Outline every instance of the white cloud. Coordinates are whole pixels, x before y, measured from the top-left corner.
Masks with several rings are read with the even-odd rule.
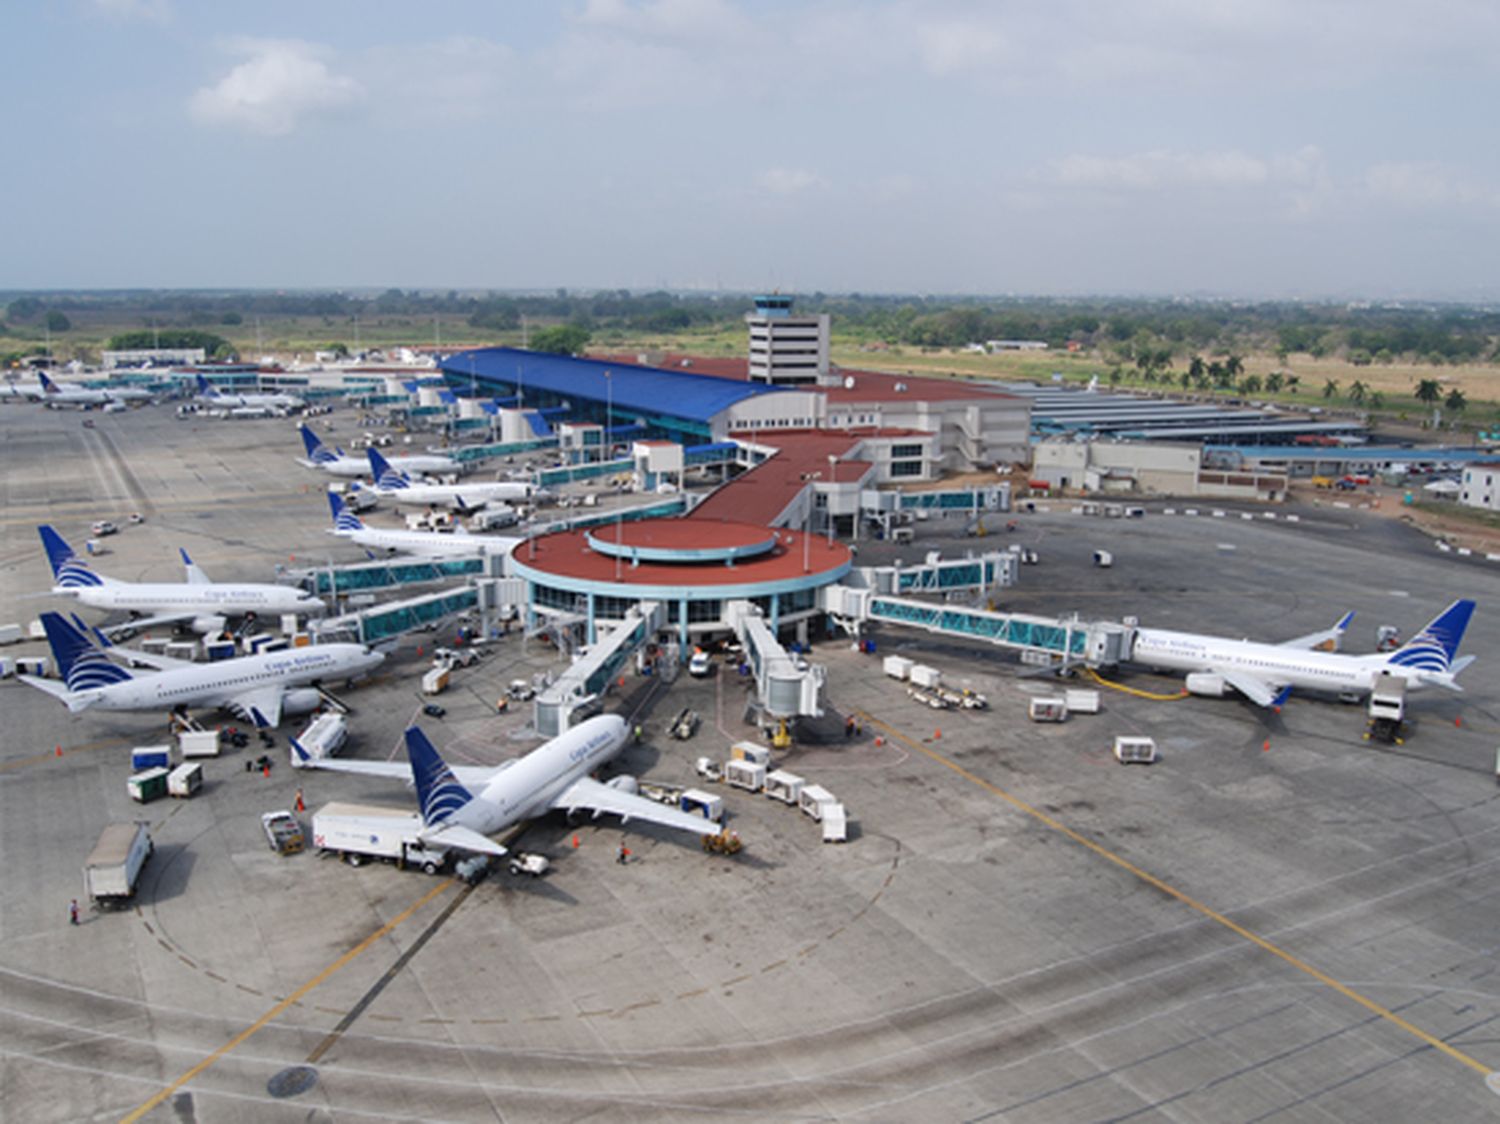
[[[197,90],[188,102],[191,115],[202,124],[232,126],[271,136],[289,134],[305,116],[348,107],[364,98],[364,88],[354,79],[332,73],[323,59],[326,52],[313,44],[292,40],[263,40],[245,39],[230,45],[233,52],[249,56],[214,85]]]
[[[172,15],[171,0],[92,0],[92,6],[96,11],[109,18],[122,21],[138,21],[164,24],[170,22]]]
[[[1435,163],[1413,162],[1386,162],[1371,166],[1365,176],[1365,187],[1376,199],[1412,208],[1440,207],[1481,203],[1496,204],[1495,192],[1488,191],[1450,169]]]
[[[1264,184],[1272,173],[1265,161],[1238,151],[1191,153],[1155,150],[1122,156],[1068,155],[1056,162],[1055,179],[1066,186],[1147,189],[1186,183],[1226,187]]]
[[[756,176],[756,184],[762,190],[770,194],[785,196],[800,194],[808,191],[828,187],[827,181],[815,173],[804,169],[772,168],[763,171]]]

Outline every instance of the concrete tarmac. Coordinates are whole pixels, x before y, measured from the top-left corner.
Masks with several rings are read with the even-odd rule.
[[[1420,692],[1404,746],[1366,744],[1362,707],[1296,697],[1276,716],[1234,699],[1166,699],[1181,681],[1125,671],[1097,714],[1046,727],[1026,722],[1027,698],[1056,689],[992,648],[883,627],[873,656],[818,637],[830,715],[776,763],[832,790],[851,810],[851,842],[824,846],[813,820],[765,797],[718,787],[746,851],[728,860],[651,826],[540,820],[518,842],[554,862],[541,880],[498,873],[476,887],[387,866],[272,854],[259,828],[261,811],[350,799],[411,806],[403,786],[288,768],[282,727],[270,776],[245,769],[260,745],[206,762],[207,785],[197,798],[136,805],[126,797],[129,747],[166,740],[161,715],[68,713],[42,692],[0,683],[0,1103],[14,1120],[639,1120],[1398,1121],[1490,1118],[1500,1105],[1485,1078],[1500,1063],[1492,844],[1500,840],[1496,777],[1500,565],[1440,554],[1416,532],[1352,509],[1300,508],[1300,523],[1154,503],[1144,520],[1102,520],[1060,510],[1016,516],[1017,532],[960,539],[961,520],[921,523],[915,545],[861,543],[860,563],[1025,542],[1041,556],[1000,599],[1007,607],[1283,641],[1359,611],[1346,649],[1370,650],[1379,623],[1413,632],[1457,595],[1476,598],[1464,694]],[[78,546],[95,518],[123,524],[96,567],[123,579],[176,573],[179,545],[213,576],[266,580],[280,564],[362,557],[327,534],[321,477],[299,466],[293,421],[179,421],[164,407],[107,415],[0,406],[3,547],[0,551],[0,622],[35,618],[50,579],[33,525],[50,520]],[[453,679],[443,720],[421,718],[417,679],[436,634],[408,638],[373,683],[351,690],[351,756],[390,759],[415,718],[453,763],[494,763],[535,746],[526,708],[496,717],[493,704],[511,678],[559,665],[551,648],[511,636]],[[619,768],[670,784],[698,784],[691,763],[748,736],[745,681],[724,665],[708,680],[628,678],[609,704],[645,727]],[[106,822],[146,819],[157,843],[134,908],[67,923],[83,860]],[[990,710],[931,712],[879,671],[891,651],[918,658],[989,697]],[[1116,765],[1109,746],[1120,732],[1155,736],[1163,758],[1153,767]],[[664,726],[683,705],[705,717],[692,740],[670,740]],[[1096,547],[1114,552],[1112,569],[1090,565]],[[841,736],[846,713],[862,722],[859,738]]]

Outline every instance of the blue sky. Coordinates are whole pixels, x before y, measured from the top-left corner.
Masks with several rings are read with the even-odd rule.
[[[1067,0],[973,3],[884,0],[578,0],[568,3],[134,0],[16,0],[1,8],[12,166],[0,188],[7,224],[0,287],[657,287],[857,291],[1499,299],[1500,147],[1495,144],[1500,6],[1478,0]]]

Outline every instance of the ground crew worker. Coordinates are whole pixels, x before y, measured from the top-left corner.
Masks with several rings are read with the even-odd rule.
[[[69,911],[70,923],[75,926],[79,924],[79,904],[75,898],[70,903]]]
[[[629,849],[622,840],[619,846],[617,861],[618,864],[626,864],[630,853]]]
[[[845,727],[845,733],[846,739],[850,739],[854,737],[856,728],[856,721],[853,715],[846,716]]]
[[[636,724],[634,728],[634,740],[636,744],[640,744],[643,736],[643,730],[641,724]]]

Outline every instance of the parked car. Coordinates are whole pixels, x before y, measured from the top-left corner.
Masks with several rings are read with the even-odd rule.
[[[111,535],[118,533],[118,527],[112,522],[107,520],[95,521],[91,526],[91,534],[96,537]]]
[[[713,668],[713,660],[707,652],[699,650],[694,652],[689,661],[688,670],[691,676],[699,678],[706,677],[712,674]]]
[[[443,718],[447,712],[444,707],[435,703],[429,703],[423,706],[423,714],[429,717],[438,718]]]
[[[260,819],[271,850],[283,855],[295,854],[303,850],[304,842],[302,827],[290,811],[276,811],[263,814]]]

